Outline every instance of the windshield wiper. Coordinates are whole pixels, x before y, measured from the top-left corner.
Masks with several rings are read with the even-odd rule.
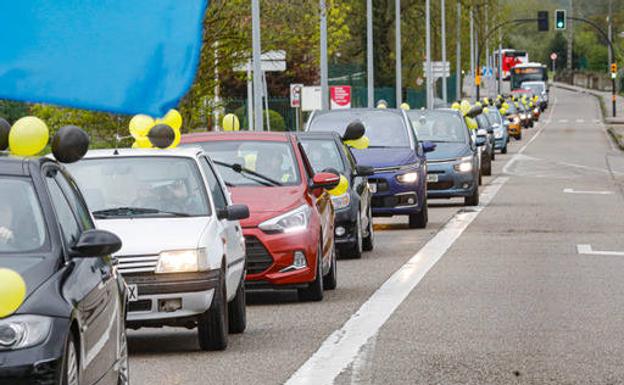
[[[157,209],[151,208],[129,207],[117,207],[119,208],[114,208],[95,211],[93,213],[94,217],[101,219],[112,217],[126,216],[143,215],[161,214],[165,214],[178,217],[188,217],[191,215],[189,214],[177,212],[163,211]]]
[[[231,164],[219,161],[213,160],[213,163],[225,167],[229,168],[238,173],[248,178],[249,179],[268,187],[273,186],[282,186],[282,183],[264,175],[248,169],[237,163],[235,164]],[[253,179],[248,176],[253,176],[262,180]]]

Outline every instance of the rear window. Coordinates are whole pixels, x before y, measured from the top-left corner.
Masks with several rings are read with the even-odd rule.
[[[8,253],[12,254],[40,251],[46,243],[47,233],[44,219],[40,203],[30,179],[0,176],[0,254]]]

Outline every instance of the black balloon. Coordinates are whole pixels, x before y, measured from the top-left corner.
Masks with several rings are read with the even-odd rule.
[[[1,118],[0,119],[0,151],[4,151],[8,148],[9,140],[8,141],[9,136],[9,132],[11,128],[11,125],[5,119]]]
[[[63,126],[53,137],[51,146],[53,155],[59,162],[66,163],[73,163],[78,161],[84,157],[88,150],[90,142],[89,135],[78,126]]]
[[[169,148],[167,147],[171,146],[175,139],[175,133],[172,127],[166,124],[158,124],[149,130],[148,137],[153,146],[162,149]]]
[[[359,120],[355,120],[348,125],[342,138],[343,141],[354,140],[359,139],[364,136],[365,132],[365,127],[363,123]]]

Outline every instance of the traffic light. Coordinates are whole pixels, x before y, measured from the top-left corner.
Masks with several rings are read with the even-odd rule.
[[[537,17],[538,25],[538,31],[548,31],[549,29],[548,11],[538,11],[538,19]]]
[[[617,65],[616,63],[612,63],[611,66],[611,73],[617,73]]]
[[[558,30],[565,30],[566,28],[566,11],[564,10],[556,10],[555,13],[555,29]]]

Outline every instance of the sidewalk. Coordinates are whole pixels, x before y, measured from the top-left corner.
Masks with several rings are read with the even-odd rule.
[[[552,84],[557,87],[568,90],[590,94],[601,98],[602,102],[602,107],[604,115],[603,120],[608,127],[607,130],[620,149],[624,151],[624,97],[617,95],[616,98],[616,115],[615,119],[612,115],[612,95],[610,92],[606,92],[588,89],[557,82],[553,82]]]

